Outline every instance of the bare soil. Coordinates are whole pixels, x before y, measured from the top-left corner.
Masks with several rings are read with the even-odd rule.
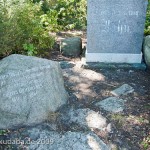
[[[89,108],[96,111],[100,111],[109,121],[112,124],[113,130],[109,135],[96,130],[94,132],[102,138],[107,143],[111,142],[116,145],[120,149],[124,147],[127,149],[136,150],[140,150],[144,149],[143,144],[149,144],[145,149],[149,149],[150,144],[148,139],[150,136],[150,80],[149,78],[150,72],[136,70],[118,69],[97,69],[92,71],[98,73],[102,76],[102,80],[97,81],[81,76],[80,75],[80,70],[77,75],[77,73],[68,69],[69,73],[69,77],[64,75],[65,82],[65,86],[67,90],[70,95],[70,105],[76,108]],[[112,96],[111,91],[119,87],[124,84],[128,84],[134,88],[134,92],[125,96],[121,96],[121,98],[127,101],[125,110],[121,113],[114,114],[107,112],[103,110],[100,110],[94,106],[95,103],[111,96]]]
[[[104,80],[98,81],[90,80],[85,77],[81,76],[80,69],[77,71],[73,71],[73,69],[66,67],[63,72],[68,72],[68,76],[64,75],[65,86],[70,96],[70,105],[79,108],[88,108],[92,109],[96,111],[101,111],[104,115],[112,124],[113,128],[113,132],[107,136],[105,134],[98,131],[93,131],[98,135],[107,143],[111,142],[118,146],[118,150],[122,147],[133,150],[143,150],[145,149],[150,150],[150,70],[144,70],[146,71],[133,69],[132,70],[128,69],[119,69],[121,68],[113,69],[115,68],[109,69],[91,69],[95,72],[101,74]],[[94,107],[93,104],[106,98],[113,95],[109,92],[124,84],[128,84],[134,88],[134,92],[125,96],[120,97],[127,100],[126,105],[126,109],[122,113],[116,114],[112,114]],[[49,60],[50,59],[57,61],[66,61],[71,62],[77,64],[81,62],[81,58],[69,58],[62,56],[59,51],[53,51],[50,56]],[[86,32],[82,32],[81,37],[83,41],[83,45],[86,46]],[[58,39],[66,37],[67,33],[65,35],[61,35]]]

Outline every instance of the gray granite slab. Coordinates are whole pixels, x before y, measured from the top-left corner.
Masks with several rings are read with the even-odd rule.
[[[140,54],[141,52],[142,45],[145,20],[147,4],[147,0],[94,0],[88,0],[88,10],[87,41],[87,52],[90,53],[121,53]]]

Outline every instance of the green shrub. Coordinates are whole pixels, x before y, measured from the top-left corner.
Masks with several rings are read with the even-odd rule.
[[[53,9],[49,9],[49,11],[47,11],[47,13],[40,16],[41,20],[41,22],[47,30],[49,30],[53,32],[58,32],[60,28],[60,27],[57,22],[58,16],[58,15],[57,11]]]
[[[57,10],[58,14],[58,24],[62,26],[63,27],[65,28],[63,29],[75,29],[73,28],[77,29],[86,28],[86,0],[57,0],[57,5],[56,3],[55,9]]]
[[[85,29],[86,27],[86,0],[33,0],[34,3],[38,2],[42,2],[42,10],[47,14],[50,12],[48,11],[53,12],[53,11],[58,14],[56,18],[56,14],[50,16],[55,16],[56,19],[57,17],[57,22],[58,24],[57,28],[60,29],[64,30],[67,29]]]
[[[144,33],[146,34],[144,35],[150,35],[150,0],[148,0],[148,5],[146,18],[145,29]]]
[[[54,37],[50,36],[50,33],[54,27],[54,25],[51,28],[52,20],[49,25],[45,27],[44,25],[43,18],[44,13],[45,12],[41,11],[41,7],[40,3],[38,4],[34,4],[28,1],[29,2],[22,2],[22,3],[15,1],[17,3],[11,3],[11,7],[9,4],[7,0],[3,0],[3,3],[1,3],[2,13],[1,11],[0,16],[2,19],[0,23],[0,47],[1,45],[0,54],[3,55],[8,55],[11,53],[17,53],[31,55],[41,55],[46,51],[44,50],[50,48],[53,46],[54,42]],[[55,24],[57,22],[53,22],[53,24]]]
[[[38,54],[42,53],[42,49],[43,50],[47,48],[51,48],[53,46],[54,42],[54,41],[53,37],[50,37],[49,33],[51,28],[45,28],[43,23],[44,23],[42,19],[43,13],[40,9],[40,6],[37,4],[25,4],[22,9],[18,8],[20,9],[16,10],[16,14],[15,19],[16,17],[16,21],[22,33],[22,36],[20,36],[20,40],[18,44],[22,44],[17,46],[21,47],[24,44],[33,44],[34,47]]]
[[[11,11],[10,4],[5,1],[0,1],[1,2],[0,5],[0,19],[1,17],[0,22],[0,55],[7,55],[12,51],[12,47],[15,47],[15,41],[17,40],[16,36],[17,38],[17,32],[16,35],[14,30],[18,30],[14,27],[16,26],[16,22],[13,22]]]

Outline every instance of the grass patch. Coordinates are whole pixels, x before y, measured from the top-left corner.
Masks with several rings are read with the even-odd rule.
[[[116,126],[119,128],[121,128],[125,122],[126,120],[126,116],[119,114],[112,114],[110,117],[112,121],[113,119],[116,123]]]
[[[144,109],[150,109],[150,105],[144,105],[144,107],[143,105]]]
[[[0,130],[0,135],[5,135],[10,131],[7,130]]]
[[[149,150],[150,148],[150,136],[149,134],[146,138],[145,137],[141,143],[142,148],[145,150]]]

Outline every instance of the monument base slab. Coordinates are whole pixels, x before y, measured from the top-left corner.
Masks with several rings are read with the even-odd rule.
[[[125,54],[119,53],[90,53],[86,52],[86,62],[97,62],[112,63],[141,63],[142,59],[142,53],[140,54],[135,54],[123,53]]]

